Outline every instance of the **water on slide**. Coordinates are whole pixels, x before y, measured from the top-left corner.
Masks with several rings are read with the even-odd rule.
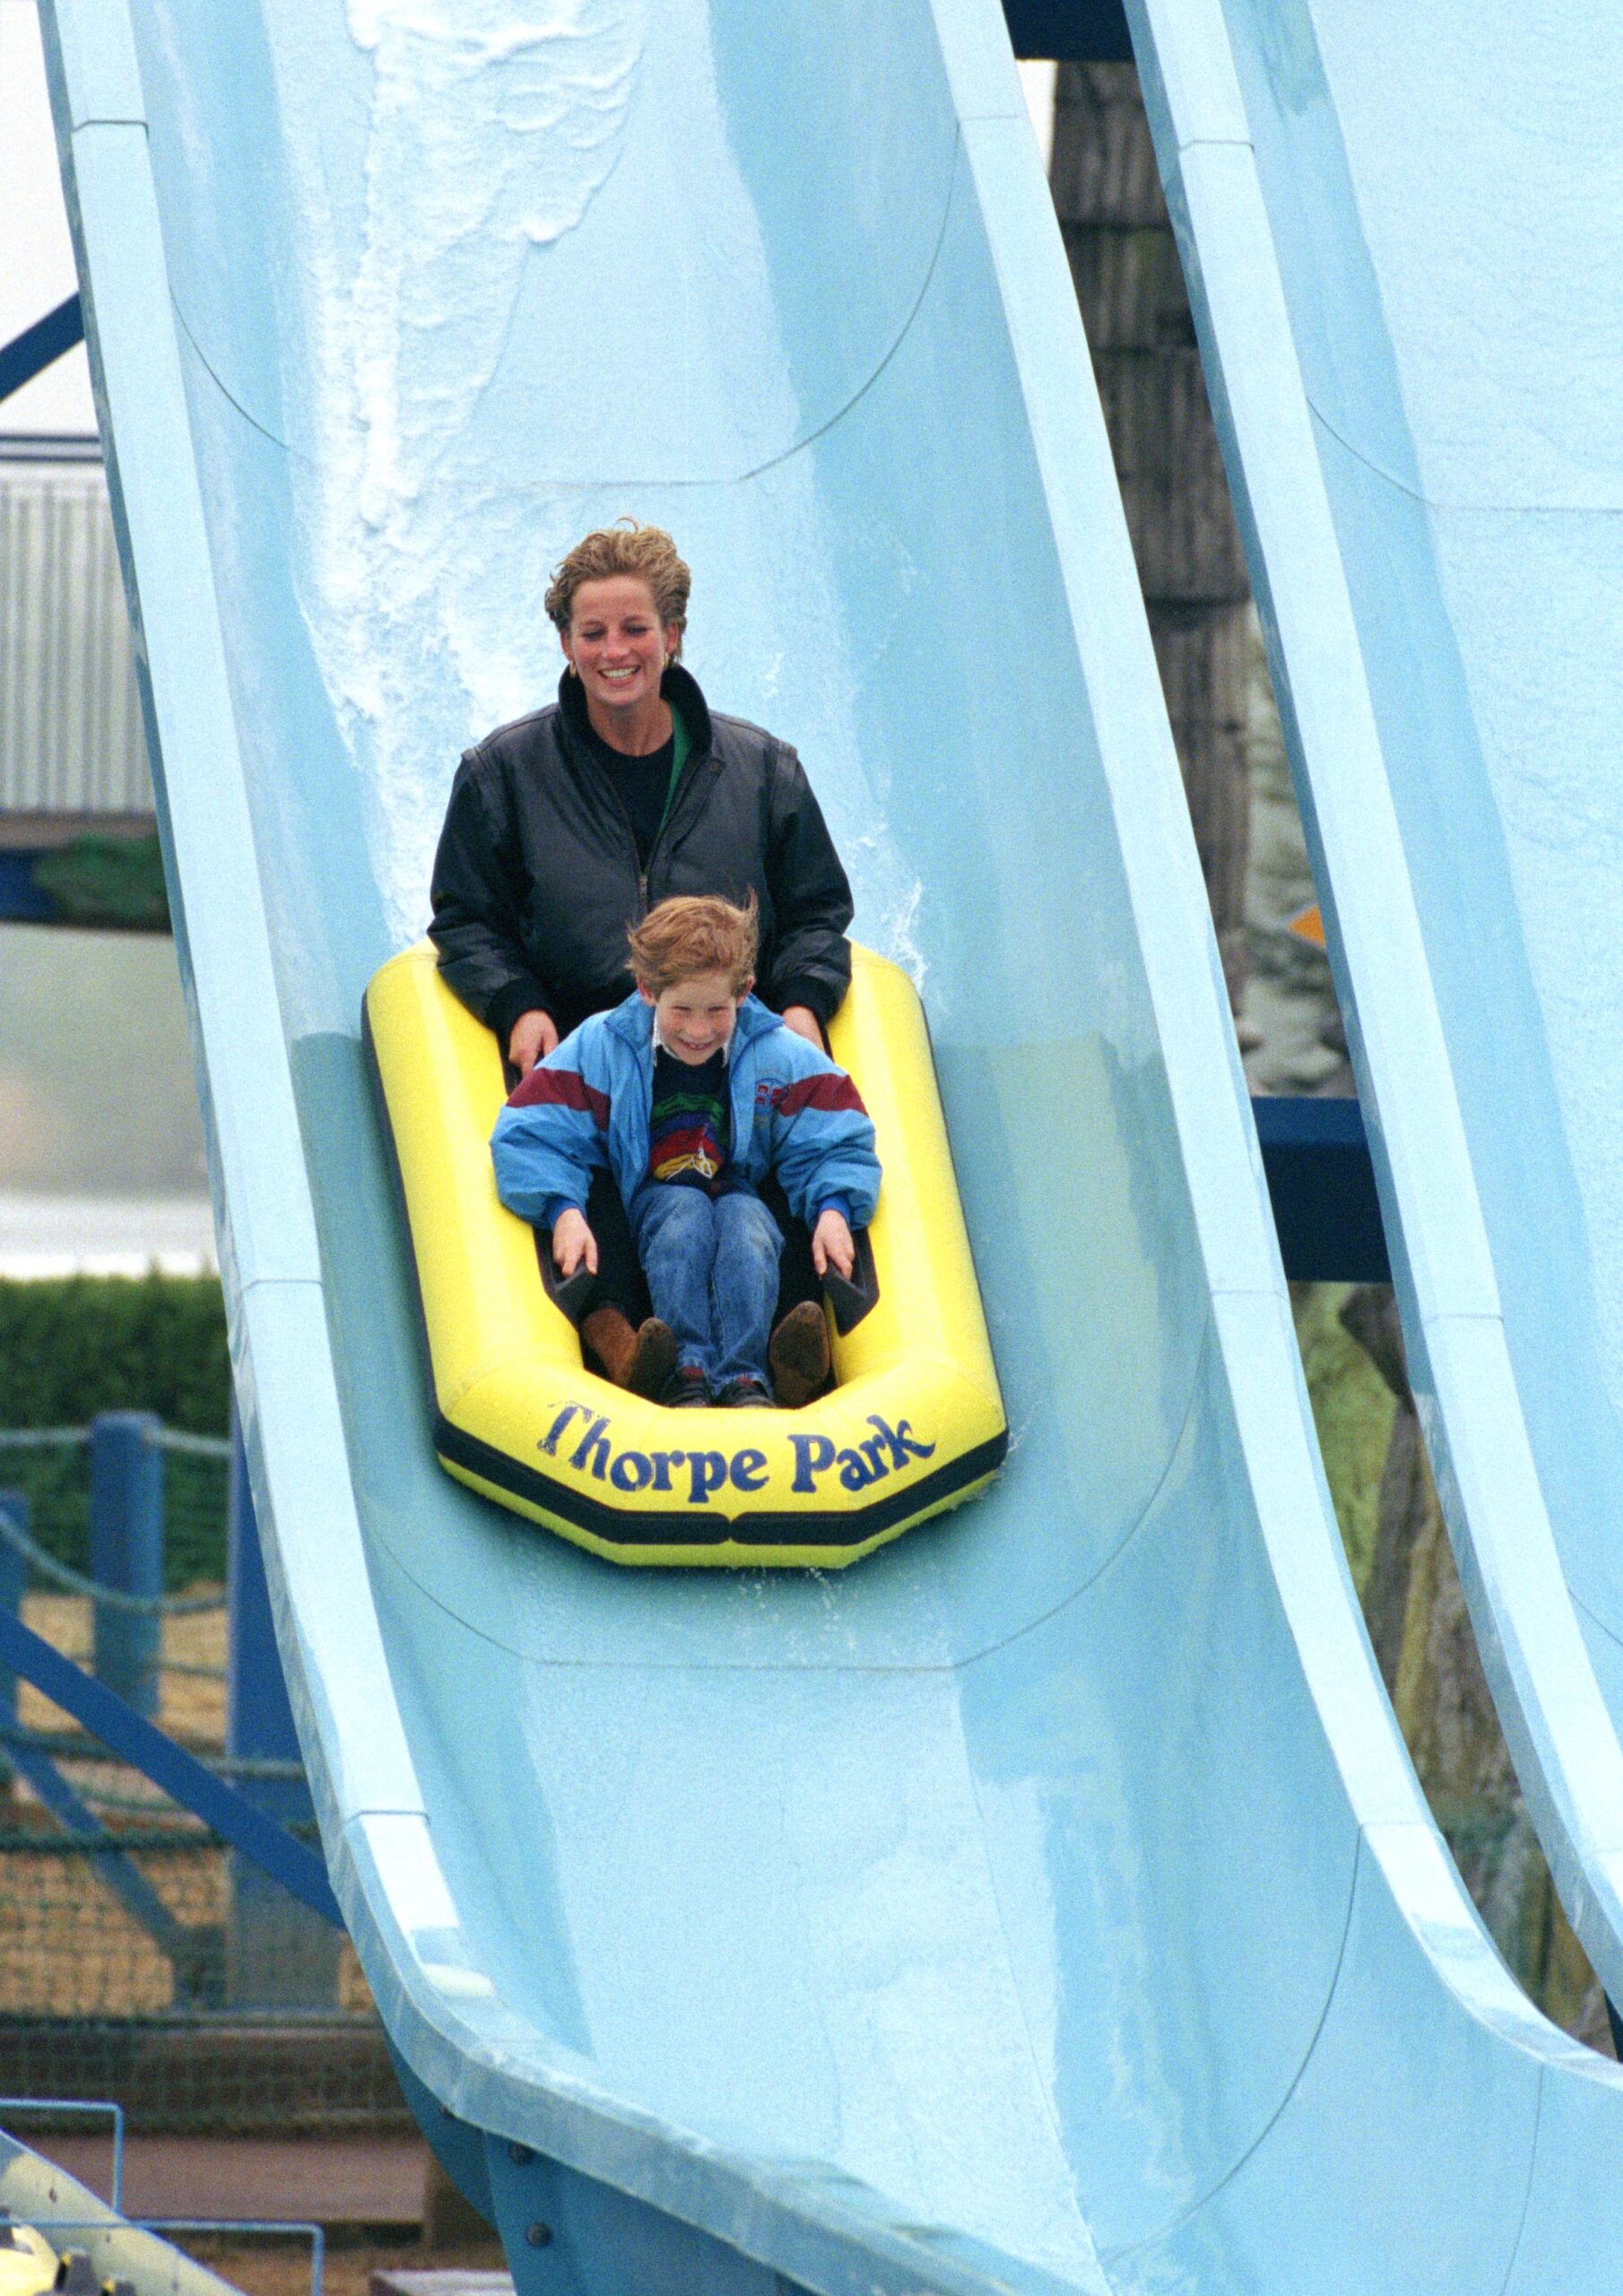
[[[1584,2288],[1619,2231],[1621,2078],[1539,2019],[1496,1961],[1419,1798],[1365,1644],[1317,1461],[1194,855],[1076,309],[1002,22],[990,0],[759,9],[724,0],[265,0],[257,13],[169,0],[54,0],[52,75],[143,658],[204,1092],[237,1367],[282,1648],[338,1890],[391,2034],[413,2077],[456,2116],[715,2236],[707,2287],[855,2289],[1499,2292]],[[403,1250],[357,1042],[363,983],[423,922],[430,853],[456,752],[487,725],[545,700],[553,662],[537,606],[547,568],[583,527],[629,510],[673,528],[696,571],[690,661],[713,699],[798,741],[854,874],[859,933],[921,981],[1014,1436],[1007,1471],[984,1500],[838,1577],[616,1571],[473,1498],[436,1468]],[[635,2276],[588,2240],[530,2251],[510,2245],[521,2284],[655,2295],[700,2284],[647,2249]]]

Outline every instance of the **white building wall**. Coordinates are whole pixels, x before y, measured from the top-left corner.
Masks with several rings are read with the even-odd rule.
[[[132,665],[131,646],[98,449],[86,354],[82,344],[0,404],[0,814],[151,813],[153,804]],[[8,342],[74,293],[76,279],[52,130],[36,0],[0,0],[0,216],[5,217],[0,274],[0,342]]]
[[[133,665],[132,648],[103,474],[99,463],[0,465],[0,814],[152,813],[153,802]]]

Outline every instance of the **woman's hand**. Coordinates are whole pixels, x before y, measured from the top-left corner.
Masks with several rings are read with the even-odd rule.
[[[812,1009],[803,1004],[791,1004],[784,1009],[781,1018],[786,1027],[820,1051],[826,1049],[824,1036],[820,1021]]]
[[[587,1271],[593,1274],[598,1273],[598,1249],[596,1241],[581,1212],[571,1207],[561,1213],[553,1227],[551,1234],[552,1254],[560,1276],[566,1281],[575,1274],[584,1260]]]
[[[543,1011],[533,1010],[521,1015],[514,1024],[508,1039],[508,1055],[509,1063],[521,1075],[526,1075],[539,1061],[554,1050],[560,1041],[560,1032],[551,1015]]]
[[[830,1263],[847,1282],[851,1278],[855,1262],[854,1240],[846,1220],[836,1208],[830,1206],[824,1209],[818,1220],[812,1237],[812,1249],[814,1265],[820,1278],[826,1275]]]

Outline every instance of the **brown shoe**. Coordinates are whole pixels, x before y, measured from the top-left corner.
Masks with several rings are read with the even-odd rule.
[[[657,1318],[649,1318],[635,1331],[621,1309],[606,1304],[595,1309],[584,1318],[580,1328],[582,1339],[590,1346],[613,1384],[650,1400],[659,1396],[677,1366],[677,1343],[669,1327]]]
[[[831,1361],[827,1326],[822,1308],[814,1302],[803,1300],[784,1318],[771,1336],[768,1359],[778,1404],[785,1409],[800,1409],[820,1394],[830,1377]]]

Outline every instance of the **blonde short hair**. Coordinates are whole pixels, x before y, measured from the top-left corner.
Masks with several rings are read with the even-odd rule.
[[[656,615],[663,625],[675,624],[680,638],[686,626],[691,575],[668,532],[626,517],[610,527],[592,532],[577,544],[557,567],[543,601],[546,613],[562,633],[569,630],[576,594],[582,583],[628,576],[644,582],[651,593]]]
[[[726,972],[734,996],[742,995],[753,972],[759,946],[758,903],[751,891],[747,906],[742,909],[718,897],[673,897],[659,903],[628,934],[632,969],[639,986],[655,997],[685,980],[710,972]]]

